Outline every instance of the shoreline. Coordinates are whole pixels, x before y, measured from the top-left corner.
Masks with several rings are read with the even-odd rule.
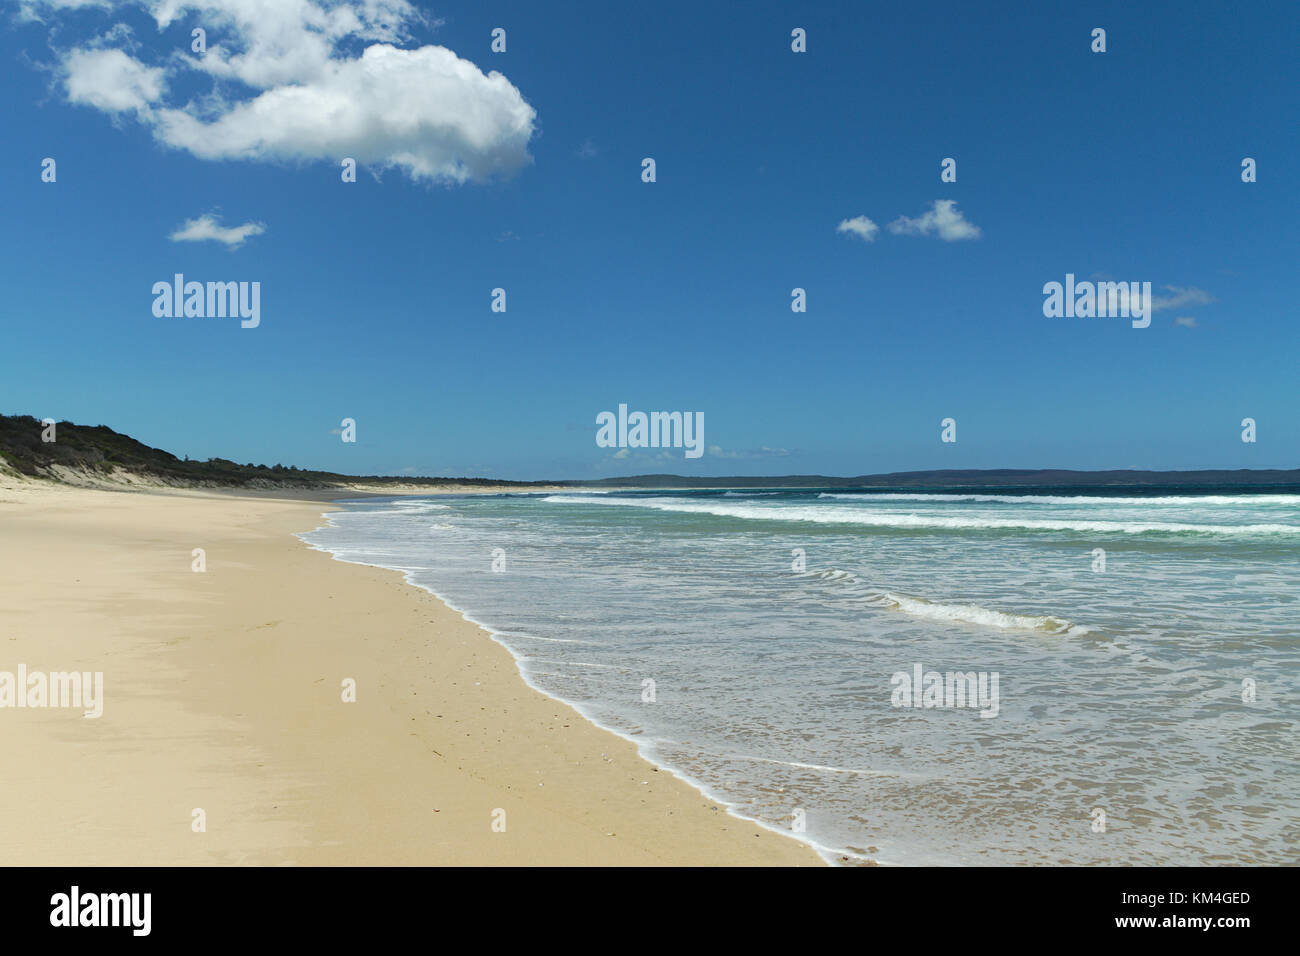
[[[656,762],[643,751],[640,741],[632,736],[602,723],[590,715],[578,704],[550,692],[534,683],[523,670],[519,654],[504,641],[500,633],[491,625],[474,617],[443,594],[412,580],[409,571],[372,563],[346,560],[323,548],[319,548],[306,541],[304,536],[312,532],[303,532],[297,535],[307,547],[329,555],[336,561],[400,574],[405,584],[433,597],[467,623],[477,628],[507,652],[515,662],[520,680],[537,693],[575,711],[581,718],[602,732],[613,735],[634,747],[639,757],[653,768],[666,773],[702,794],[711,804],[719,804],[728,815],[738,820],[790,839],[809,848],[827,865],[879,866],[879,862],[866,856],[849,856],[842,852],[788,832],[759,819],[738,812],[738,805],[712,791],[706,783],[670,766]],[[408,496],[373,496],[405,498]],[[342,499],[334,504],[356,499]],[[420,495],[414,497],[431,497],[435,495]],[[459,494],[455,492],[443,492],[448,495]],[[322,514],[322,518],[328,519],[328,514]]]
[[[0,796],[0,853],[13,865],[826,865],[806,842],[739,816],[678,775],[644,760],[634,743],[528,684],[507,646],[426,589],[408,586],[401,572],[341,561],[298,538],[324,522],[320,505],[365,496],[349,489],[248,495],[217,490],[89,490],[0,476],[0,575],[10,590],[0,669],[104,672],[104,713],[97,721],[62,708],[1,710],[0,758],[12,771]],[[356,680],[356,702],[340,700],[344,679]],[[204,573],[191,571],[195,547],[205,548]],[[203,810],[204,832],[192,821]]]

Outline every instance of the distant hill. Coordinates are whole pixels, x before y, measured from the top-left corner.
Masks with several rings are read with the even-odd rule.
[[[647,475],[589,481],[583,485],[594,487],[611,486],[666,489],[712,487],[777,489],[784,488],[818,488],[871,490],[904,488],[918,490],[986,489],[1003,491],[1050,488],[1121,488],[1144,489],[1179,487],[1193,487],[1203,491],[1213,487],[1291,489],[1285,493],[1300,493],[1300,470],[1250,470],[1146,471],[1134,470],[1080,471],[1055,469],[984,469],[980,470],[936,470],[839,477],[815,475],[760,477],[689,478],[675,475]]]
[[[923,471],[841,477],[814,475],[762,477],[690,477],[662,474],[580,481],[507,481],[483,478],[442,478],[347,475],[280,465],[240,464],[226,459],[184,460],[102,425],[89,426],[57,422],[55,443],[42,442],[42,423],[32,416],[0,416],[0,462],[22,475],[60,480],[128,475],[180,486],[327,488],[345,484],[455,486],[505,486],[526,490],[542,486],[641,488],[645,489],[738,488],[911,489],[981,489],[1007,491],[1040,489],[1132,489],[1138,492],[1177,487],[1205,491],[1245,487],[1300,494],[1300,470],[1096,471],[1003,469]]]

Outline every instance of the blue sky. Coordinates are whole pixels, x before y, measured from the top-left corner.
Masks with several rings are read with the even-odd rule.
[[[965,4],[625,3],[281,3],[273,16],[242,17],[240,0],[108,4],[34,1],[6,6],[0,37],[6,80],[0,261],[6,292],[0,411],[108,425],[174,453],[352,472],[583,478],[631,474],[853,474],[937,468],[1219,468],[1300,466],[1296,359],[1298,10],[1294,3],[1089,3],[1065,14],[1046,3]],[[1071,274],[1151,283],[1161,307],[1144,330],[1123,319],[1044,318],[1042,286]],[[704,412],[706,454],[597,448],[595,416],[624,402],[632,409]],[[194,280],[261,282],[261,321],[154,317],[152,285],[179,272]],[[263,224],[241,244],[171,239],[185,223],[210,215],[223,228]],[[941,200],[979,235],[960,239],[890,224],[922,218]],[[861,215],[879,227],[872,242],[836,227]],[[357,182],[341,183],[339,159],[362,154]],[[208,30],[208,55],[190,53],[192,27]],[[940,442],[940,421],[957,420],[957,443]],[[1258,442],[1240,441],[1242,418],[1257,420]],[[957,183],[939,181],[944,157],[957,160]],[[1258,182],[1241,182],[1242,158],[1256,159]],[[356,419],[357,442],[340,441],[341,419]],[[807,290],[807,313],[790,311],[793,288]],[[57,182],[41,182],[42,158],[57,160]],[[791,52],[793,28],[807,30],[807,53]],[[1090,51],[1092,28],[1106,29],[1106,53]],[[655,158],[657,182],[641,182],[642,158]],[[494,27],[506,29],[506,53],[490,52]],[[489,309],[496,287],[506,289],[507,312]]]

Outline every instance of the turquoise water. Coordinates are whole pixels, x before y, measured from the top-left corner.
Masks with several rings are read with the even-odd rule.
[[[1300,619],[1300,494],[1037,494],[853,493],[812,490],[473,496],[388,499],[351,505],[304,539],[344,560],[396,568],[491,630],[514,653],[528,682],[636,741],[648,758],[687,777],[738,812],[811,841],[830,858],[901,864],[1161,864],[1296,863],[1300,855]],[[921,672],[984,674],[997,706],[902,706],[894,674],[912,675]]]

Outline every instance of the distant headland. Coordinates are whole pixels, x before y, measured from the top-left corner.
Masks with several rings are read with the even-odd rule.
[[[26,415],[0,415],[0,468],[23,476],[77,484],[142,482],[180,487],[283,488],[319,489],[353,487],[363,483],[375,490],[413,487],[539,490],[545,488],[612,487],[632,489],[795,488],[950,490],[994,490],[1002,492],[1037,489],[1094,489],[1147,491],[1177,488],[1204,492],[1231,488],[1300,493],[1300,469],[1259,469],[1164,471],[1119,470],[1091,471],[1060,469],[982,469],[897,472],[846,477],[811,475],[705,477],[657,474],[582,480],[562,479],[523,481],[476,477],[360,476],[298,468],[294,466],[237,463],[223,458],[182,459],[102,425],[88,426],[65,421],[52,424]]]

